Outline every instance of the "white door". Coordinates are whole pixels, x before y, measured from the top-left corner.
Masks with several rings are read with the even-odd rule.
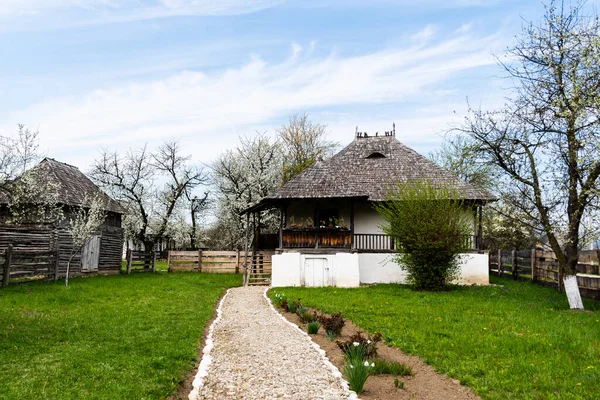
[[[331,286],[331,277],[330,270],[328,264],[328,260],[325,258],[306,258],[305,261],[304,272],[305,274],[304,278],[305,286],[310,287],[327,286]]]
[[[98,270],[99,258],[100,251],[101,235],[94,235],[84,247],[82,250],[81,265],[81,270],[87,272],[92,272]]]

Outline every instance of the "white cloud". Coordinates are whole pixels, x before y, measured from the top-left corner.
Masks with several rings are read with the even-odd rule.
[[[268,63],[256,56],[244,65],[215,73],[196,71],[183,71],[159,80],[147,82],[133,82],[123,86],[99,89],[79,97],[51,98],[9,114],[3,120],[9,122],[4,131],[9,131],[20,122],[40,129],[43,145],[51,154],[67,154],[71,157],[80,152],[81,162],[97,155],[88,152],[102,147],[121,148],[167,137],[183,137],[189,149],[195,149],[199,159],[210,160],[219,152],[234,145],[238,133],[252,133],[255,127],[263,127],[294,112],[324,109],[330,107],[353,108],[383,104],[407,102],[411,99],[427,96],[437,102],[446,92],[440,91],[438,85],[448,83],[449,79],[472,69],[493,64],[489,48],[497,45],[495,37],[475,38],[471,36],[458,36],[436,44],[400,49],[389,49],[354,57],[332,56],[317,58],[297,45],[292,45],[292,55],[280,63]],[[431,132],[433,124],[440,126],[434,116],[421,115],[406,121],[414,126],[423,124],[417,132]]]

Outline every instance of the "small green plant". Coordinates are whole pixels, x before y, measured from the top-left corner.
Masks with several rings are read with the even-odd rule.
[[[279,307],[285,310],[288,311],[288,307],[289,305],[287,299],[282,299],[279,306],[281,306]]]
[[[282,294],[276,293],[274,296],[273,301],[277,307],[281,307],[282,302],[287,299],[286,298],[284,294]]]
[[[298,309],[302,307],[302,304],[301,304],[299,299],[291,302],[288,302],[287,308],[287,312],[288,311],[292,313],[296,313]]]
[[[338,312],[330,316],[322,315],[319,317],[319,321],[323,326],[326,332],[330,332],[337,337],[340,335],[343,328],[345,324],[345,320],[342,314]]]
[[[307,326],[307,330],[309,334],[317,334],[319,329],[321,325],[318,321],[311,321],[313,322],[309,322]]]
[[[344,374],[348,381],[351,390],[355,391],[359,395],[363,390],[364,385],[374,365],[372,362],[367,361],[360,359],[355,359],[347,358],[344,367]]]
[[[377,358],[373,360],[374,365],[371,374],[374,375],[381,375],[388,374],[386,375],[405,376],[412,376],[413,374],[412,369],[406,365],[402,363]]]
[[[318,317],[316,312],[311,312],[306,309],[302,312],[301,313],[298,309],[297,314],[299,318],[302,323],[309,323],[315,321],[317,321]]]
[[[308,311],[308,307],[307,309],[306,307],[302,305],[300,306],[296,309],[296,313],[300,315],[301,314]]]
[[[396,388],[400,389],[404,389],[404,382],[399,380],[397,377],[394,381],[394,384]]]
[[[343,352],[346,358],[351,360],[358,359],[363,361],[367,358],[366,355],[366,349],[361,343],[357,342],[350,343],[346,348],[345,343],[337,341],[337,344]]]
[[[326,330],[326,337],[331,341],[335,340],[335,339],[337,336],[334,332]]]
[[[361,351],[365,358],[374,358],[377,354],[377,345],[381,340],[381,333],[376,333],[375,335],[371,335],[367,337],[363,336],[362,332],[358,331],[358,332],[354,334],[346,341],[342,342],[340,341],[336,342],[339,348],[347,355],[350,353],[354,353]]]

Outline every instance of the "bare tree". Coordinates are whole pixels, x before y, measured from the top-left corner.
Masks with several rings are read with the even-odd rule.
[[[513,205],[541,228],[557,258],[564,277],[565,286],[571,308],[583,308],[576,280],[578,253],[585,239],[582,220],[597,203],[600,162],[600,26],[598,16],[585,16],[581,2],[567,9],[560,2],[551,1],[540,24],[528,23],[515,46],[508,50],[506,61],[501,64],[514,82],[512,95],[502,109],[495,111],[471,109],[461,130],[470,134],[488,161],[504,171],[504,177],[497,186],[517,200]]]
[[[65,285],[68,286],[70,272],[70,268],[72,261],[77,254],[81,254],[81,251],[99,229],[104,222],[105,218],[105,213],[104,211],[105,205],[100,196],[96,196],[91,200],[89,209],[82,207],[77,210],[73,218],[69,221],[68,230],[72,239],[72,246],[67,264]],[[83,204],[88,204],[88,201],[84,199]]]
[[[333,142],[326,140],[326,125],[311,122],[307,113],[291,115],[288,123],[277,130],[282,146],[284,156],[283,161],[283,182],[286,182],[310,166],[317,161],[322,160],[332,155],[338,143]]]
[[[207,176],[201,167],[189,163],[191,156],[181,156],[181,149],[178,141],[172,140],[163,144],[153,153],[149,152],[146,146],[137,150],[130,150],[122,157],[116,152],[104,151],[100,159],[95,161],[91,173],[92,178],[100,186],[112,193],[114,197],[125,204],[128,212],[124,224],[129,237],[142,244],[146,250],[152,250],[155,243],[164,237],[169,222],[186,191],[190,191],[207,180]],[[163,187],[159,186],[156,182],[164,182]]]

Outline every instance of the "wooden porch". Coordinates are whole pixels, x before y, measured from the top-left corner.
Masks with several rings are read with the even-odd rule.
[[[392,237],[385,234],[372,234],[354,233],[350,230],[342,229],[283,229],[281,233],[281,249],[327,249],[342,250],[362,252],[393,252],[398,251]],[[472,250],[481,250],[481,239],[476,235],[469,235],[464,237],[465,245]]]

